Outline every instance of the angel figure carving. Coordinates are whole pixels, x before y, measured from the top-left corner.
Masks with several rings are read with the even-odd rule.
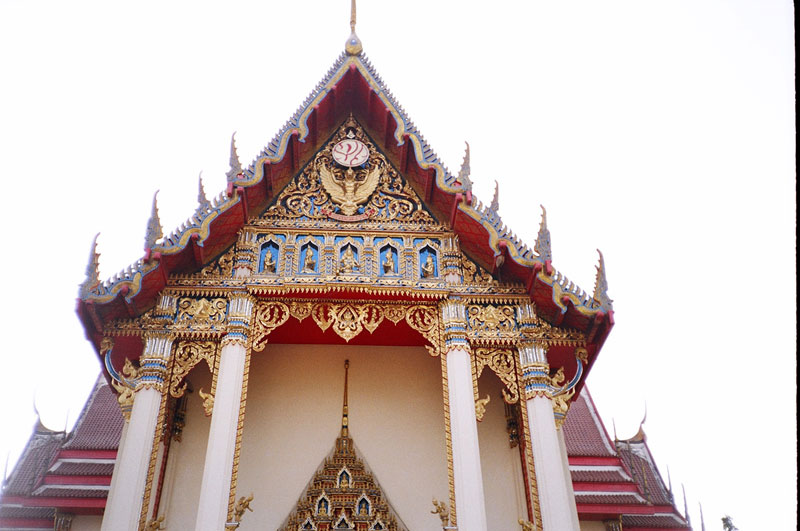
[[[318,165],[318,170],[321,182],[326,192],[334,203],[340,206],[342,214],[348,216],[356,214],[359,206],[367,201],[377,187],[382,171],[381,167],[377,166],[370,170],[365,170],[366,175],[363,180],[357,179],[357,172],[351,167],[346,168],[341,177],[337,175],[323,163]]]

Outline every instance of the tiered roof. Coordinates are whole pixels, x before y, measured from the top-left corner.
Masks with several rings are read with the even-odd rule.
[[[102,514],[105,505],[118,448],[123,421],[115,396],[103,378],[99,378],[71,433],[50,430],[38,422],[33,434],[10,476],[4,484],[0,498],[0,529],[41,528],[52,528],[56,511],[74,514]]]
[[[629,531],[652,529],[689,529],[689,524],[677,510],[671,493],[665,484],[646,445],[642,429],[633,439],[611,441],[588,391],[585,387],[577,400],[573,403],[563,428],[579,518],[583,520],[618,520],[621,516],[624,530]]]

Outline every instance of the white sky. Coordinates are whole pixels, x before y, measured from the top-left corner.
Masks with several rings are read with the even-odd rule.
[[[726,512],[741,529],[790,529],[796,526],[794,37],[792,3],[773,0],[637,0],[382,2],[360,1],[357,30],[369,58],[449,169],[457,171],[469,140],[476,194],[488,203],[496,178],[500,183],[500,212],[505,222],[532,246],[538,228],[541,203],[547,208],[556,267],[589,292],[593,287],[597,247],[604,252],[617,323],[587,382],[610,432],[614,418],[620,438],[635,434],[646,404],[648,441],[665,476],[668,465],[680,505],[680,484],[685,482],[692,519],[699,529],[698,501],[702,501],[708,529],[718,529]],[[197,172],[203,171],[209,197],[224,188],[230,134],[235,130],[243,164],[255,158],[337,57],[348,34],[349,2],[116,2],[0,0],[0,183],[3,195],[2,315],[4,345],[0,355],[0,460],[10,453],[12,465],[34,425],[33,397],[47,426],[59,428],[78,414],[100,367],[74,313],[77,285],[82,281],[92,236],[100,230],[101,273],[104,279],[139,258],[153,192],[158,188],[161,219],[168,232],[195,209]]]

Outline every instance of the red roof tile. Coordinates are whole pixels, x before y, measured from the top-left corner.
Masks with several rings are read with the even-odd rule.
[[[599,416],[589,394],[588,390],[585,386],[579,396],[572,404],[563,427],[568,456],[615,456],[616,453],[606,433]]]
[[[117,449],[124,421],[114,393],[101,375],[86,405],[83,409],[72,433],[64,448],[69,449]]]

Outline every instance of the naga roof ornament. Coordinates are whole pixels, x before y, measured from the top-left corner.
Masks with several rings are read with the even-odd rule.
[[[499,184],[497,180],[495,180],[495,189],[492,201],[489,208],[495,215],[500,215],[498,214],[499,206]]]
[[[98,232],[94,237],[92,244],[86,271],[86,278],[79,288],[79,296],[83,298],[99,284],[99,253],[97,253],[97,240],[99,236]]]
[[[240,162],[237,151],[235,143],[235,132],[231,136],[230,157],[230,168],[226,174],[228,183],[235,181],[239,175],[243,173],[243,169]]]
[[[163,232],[158,213],[157,202],[157,197],[158,191],[156,191],[153,198],[151,215],[148,221],[145,236],[145,251],[153,248],[158,240],[163,237]]]
[[[551,240],[549,230],[547,226],[546,211],[545,206],[539,205],[542,209],[542,216],[539,230],[534,247],[534,251],[538,254],[539,258],[545,261],[552,261]]]
[[[458,176],[458,180],[466,192],[471,192],[472,188],[472,182],[470,178],[471,169],[470,164],[470,150],[468,142],[465,142],[466,146],[466,149],[464,157]]]
[[[346,42],[345,50],[348,55],[357,55],[361,53],[363,49],[362,44],[355,32],[356,18],[356,0],[351,0],[351,14],[350,23],[351,33]]]
[[[608,296],[607,291],[608,287],[606,279],[604,260],[602,252],[598,248],[599,260],[599,265],[596,267],[597,271],[593,298],[605,312],[613,311],[613,301]]]
[[[198,176],[198,197],[197,195],[198,204],[197,211],[203,211],[212,205],[209,200],[208,200],[204,190],[202,179],[202,170]]]

